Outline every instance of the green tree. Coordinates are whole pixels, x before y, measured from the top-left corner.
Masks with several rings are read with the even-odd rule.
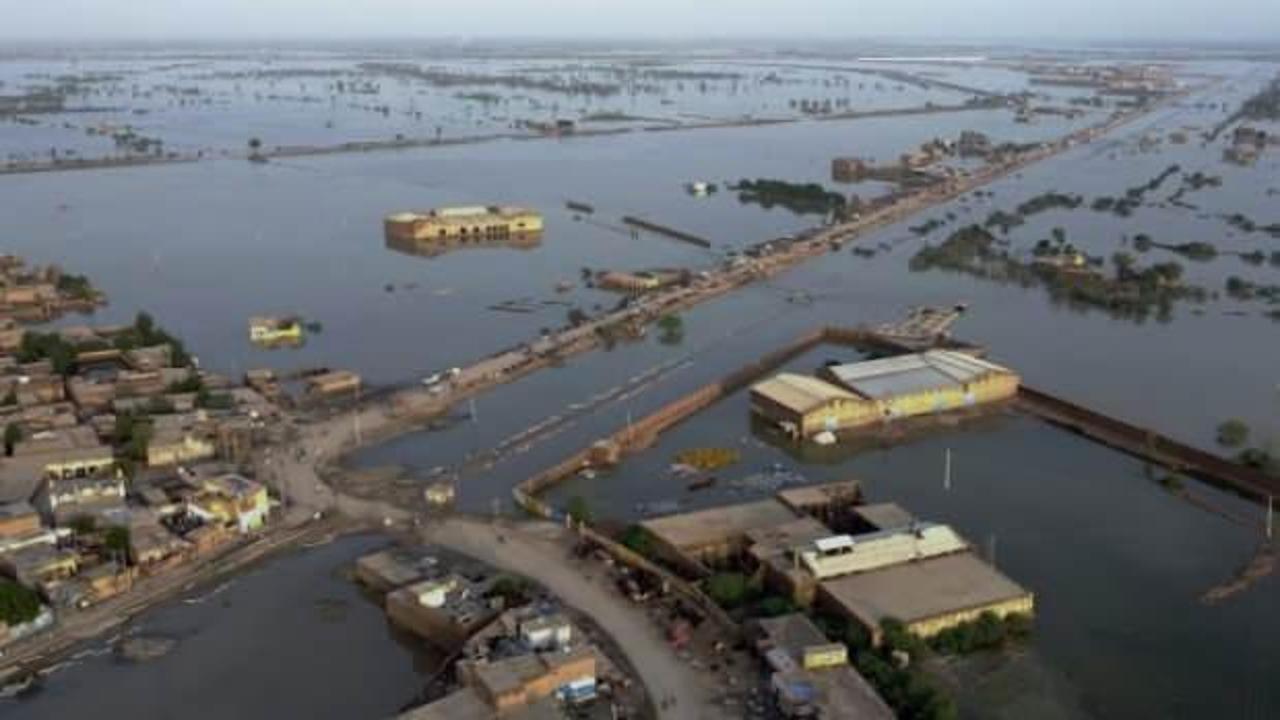
[[[130,547],[131,534],[128,528],[124,526],[112,526],[107,529],[104,538],[103,547],[115,557],[121,559],[123,564],[127,564]]]
[[[639,525],[631,525],[624,533],[621,539],[622,544],[637,554],[648,557],[653,550],[652,543],[652,537],[645,528]]]
[[[672,314],[668,314],[661,317],[657,323],[661,333],[659,339],[663,344],[676,345],[682,342],[684,334],[684,326],[682,318],[678,315]]]
[[[574,523],[581,524],[586,524],[590,522],[591,518],[591,510],[585,498],[575,495],[568,501],[567,511],[570,518]]]
[[[74,533],[78,535],[86,535],[95,531],[97,526],[96,519],[91,515],[86,515],[82,514],[74,517],[70,522],[70,526]]]
[[[40,603],[39,598],[34,591],[7,578],[0,578],[0,620],[9,625],[15,625],[31,621],[39,615],[40,609]]]
[[[504,575],[498,578],[490,588],[487,594],[490,597],[499,597],[503,599],[505,608],[517,607],[526,604],[530,601],[531,586],[528,581],[522,578]]]
[[[718,604],[725,608],[730,609],[737,607],[745,601],[748,591],[748,580],[744,574],[732,572],[723,572],[712,575],[706,582],[706,590],[709,596]]]
[[[757,604],[757,612],[760,616],[767,617],[775,617],[793,612],[796,610],[795,606],[789,598],[776,595],[770,595],[760,600]]]
[[[1238,419],[1231,419],[1221,423],[1217,429],[1217,442],[1224,447],[1237,448],[1245,444],[1250,434],[1250,430],[1247,424]]]
[[[16,445],[23,440],[23,433],[21,427],[15,423],[11,422],[6,425],[3,436],[5,455],[12,458]]]

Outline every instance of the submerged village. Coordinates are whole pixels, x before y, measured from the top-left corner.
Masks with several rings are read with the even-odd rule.
[[[304,353],[344,328],[324,314],[257,306],[236,318],[235,362],[205,362],[209,350],[160,322],[167,308],[130,308],[128,322],[100,322],[116,301],[69,255],[59,265],[0,255],[0,683],[14,708],[57,699],[55,668],[104,653],[121,667],[140,668],[182,656],[184,636],[146,630],[149,616],[217,597],[238,578],[270,578],[276,563],[358,537],[364,549],[331,574],[414,659],[413,693],[381,702],[402,720],[518,718],[828,718],[1089,717],[1090,704],[1062,690],[1072,673],[1036,665],[1040,639],[1086,658],[1070,639],[1102,630],[1061,612],[1080,592],[1039,572],[1032,550],[999,547],[990,516],[1007,514],[1022,539],[1038,533],[1030,509],[1055,503],[1034,496],[1016,511],[962,505],[961,489],[985,474],[1042,476],[1042,465],[1095,463],[1081,475],[1154,487],[1156,499],[1238,529],[1244,558],[1189,581],[1179,611],[1253,602],[1273,585],[1272,498],[1280,488],[1280,468],[1264,424],[1212,417],[1216,447],[1207,449],[1174,428],[1143,421],[1075,383],[1044,385],[1045,373],[1010,360],[1009,341],[969,335],[985,308],[969,297],[981,283],[1016,289],[1061,311],[1137,325],[1168,323],[1177,311],[1201,320],[1227,302],[1233,317],[1280,318],[1280,290],[1262,272],[1280,266],[1274,217],[1205,208],[1233,173],[1275,166],[1280,81],[1253,73],[1222,107],[1204,101],[1224,83],[1215,64],[1191,73],[1171,62],[973,61],[973,70],[1026,75],[1029,91],[992,91],[944,74],[944,60],[904,69],[749,63],[733,57],[720,66],[540,67],[500,75],[375,61],[338,69],[200,70],[201,91],[132,89],[142,119],[172,103],[249,104],[242,82],[259,88],[253,103],[314,103],[321,84],[360,118],[398,115],[373,99],[410,91],[404,122],[424,122],[410,92],[466,104],[455,124],[373,141],[311,145],[184,146],[102,124],[89,134],[116,138],[116,153],[11,154],[0,172],[16,175],[137,171],[231,163],[263,172],[299,172],[291,163],[322,155],[445,151],[494,141],[522,148],[673,134],[945,115],[945,130],[874,157],[851,150],[820,155],[820,180],[687,178],[677,189],[682,203],[794,215],[804,226],[731,247],[706,230],[587,194],[525,195],[520,173],[487,196],[431,208],[378,199],[378,220],[360,216],[358,235],[405,267],[472,258],[509,295],[538,283],[546,299],[484,297],[479,310],[517,335],[468,360],[418,360],[411,342],[382,351],[411,355],[412,379],[372,379],[355,354],[341,367]],[[1018,203],[992,194],[1071,154],[1125,159],[1198,146],[1216,165],[1170,164],[1128,189],[1028,187]],[[899,283],[937,281],[914,300],[806,316],[847,289],[843,279],[787,284],[795,273],[834,262],[877,263],[907,247]],[[88,73],[18,95],[0,83],[0,115],[33,129],[76,103],[124,103],[121,77]],[[541,408],[496,441],[477,430],[482,412],[505,414],[514,392],[558,399],[575,389],[547,382],[598,355],[632,376],[565,409]],[[1225,232],[1232,245],[1140,232],[1103,247],[1099,225],[1159,211],[1185,211]],[[662,87],[702,83],[692,107],[729,82],[733,99],[758,93],[768,113],[723,119],[674,113]],[[697,255],[572,255],[537,261],[565,226],[637,245],[653,242]],[[392,279],[361,291],[383,303],[447,302],[456,293]],[[572,112],[539,95],[609,98],[627,90],[648,110]],[[361,454],[412,441],[431,447],[422,466],[371,467]],[[772,304],[734,308],[754,324],[712,329],[696,313],[742,297]],[[843,93],[924,93],[920,107],[848,108]],[[1144,124],[1161,112],[1196,112],[1216,121],[1169,130]],[[634,398],[698,362],[704,373],[644,404]],[[434,330],[432,342],[467,343],[476,333],[466,318]],[[1044,450],[1044,462],[1005,452],[1011,436]],[[650,368],[625,356],[653,343],[662,353]],[[472,86],[531,94],[507,99],[453,91]],[[758,338],[717,355],[707,349],[737,333]],[[1066,212],[1086,216],[1085,230],[1055,225]],[[1206,270],[1219,258],[1241,265],[1224,278]],[[351,331],[382,322],[366,307]],[[837,100],[785,99],[821,88]],[[769,333],[767,321],[786,315],[791,324]],[[334,287],[352,267],[330,266]],[[993,128],[968,118],[1000,114]]]

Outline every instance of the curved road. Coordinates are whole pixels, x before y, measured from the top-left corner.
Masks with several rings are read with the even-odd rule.
[[[540,525],[538,529],[506,526],[498,528],[483,522],[459,518],[452,518],[423,529],[424,540],[443,546],[509,572],[533,578],[569,605],[588,614],[625,654],[652,699],[658,717],[683,720],[718,720],[738,717],[714,705],[715,694],[707,676],[701,676],[675,655],[643,608],[585,577],[580,566],[547,533],[564,532],[553,525]],[[675,702],[665,709],[661,707],[662,698],[674,698]],[[499,531],[506,540],[499,540]]]

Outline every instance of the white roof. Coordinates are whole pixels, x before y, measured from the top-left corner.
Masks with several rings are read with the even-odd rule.
[[[825,538],[821,538],[815,541],[815,545],[820,552],[826,553],[831,551],[853,547],[854,543],[853,538],[848,535],[839,535]]]
[[[878,399],[969,383],[993,374],[1009,374],[1011,370],[968,354],[952,351],[933,350],[920,354],[907,355],[830,367],[828,371],[845,387],[867,398]]]

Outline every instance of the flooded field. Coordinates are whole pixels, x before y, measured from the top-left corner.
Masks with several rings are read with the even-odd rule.
[[[1280,597],[1280,583],[1272,576],[1221,605],[1204,606],[1200,595],[1228,579],[1251,557],[1259,539],[1260,509],[1196,484],[1195,495],[1250,522],[1246,527],[1174,496],[1157,481],[1162,471],[1031,418],[1007,411],[952,427],[936,427],[901,442],[798,451],[774,433],[751,424],[745,391],[712,406],[664,435],[654,447],[626,461],[617,471],[567,482],[550,495],[562,507],[570,496],[580,496],[600,512],[634,518],[642,511],[674,512],[759,499],[791,484],[859,479],[870,502],[896,502],[922,519],[952,524],[988,559],[1037,594],[1037,628],[1026,654],[984,669],[969,690],[972,717],[1018,717],[1018,709],[1038,708],[1036,717],[1201,717],[1224,705],[1251,709],[1239,717],[1266,717],[1280,709],[1280,695],[1267,689],[1266,677],[1280,666],[1280,654],[1263,639],[1278,630],[1271,609]],[[680,450],[726,447],[738,452],[741,460],[715,473],[717,484],[706,490],[689,490],[689,480],[670,468]],[[811,372],[827,358],[852,359],[848,351],[822,347],[788,365],[793,372]],[[944,484],[945,454],[952,453],[951,484]],[[1221,693],[1228,687],[1240,688],[1239,695]]]
[[[531,339],[571,313],[615,306],[622,297],[584,284],[583,269],[714,268],[747,246],[822,223],[822,217],[744,203],[727,186],[743,178],[773,178],[871,197],[885,187],[832,182],[831,159],[851,155],[889,163],[931,139],[977,129],[999,142],[1037,143],[1099,120],[1113,105],[1022,122],[1006,108],[845,120],[823,120],[824,108],[863,110],[965,102],[970,92],[890,80],[882,62],[780,62],[751,58],[603,63],[582,58],[411,58],[384,56],[123,57],[0,61],[0,95],[33,92],[74,75],[76,112],[33,116],[35,125],[0,120],[0,159],[44,159],[52,147],[90,157],[122,152],[112,135],[86,133],[92,125],[128,123],[169,151],[207,155],[191,164],[0,177],[4,251],[84,272],[111,300],[91,321],[116,322],[148,309],[213,370],[235,374],[258,367],[351,367],[375,386],[402,384]],[[447,429],[408,435],[351,457],[354,466],[400,465],[417,475],[457,470],[462,510],[509,508],[512,485],[608,432],[816,327],[894,321],[913,305],[968,303],[955,334],[984,345],[1031,384],[1211,450],[1218,422],[1240,417],[1263,443],[1280,437],[1279,344],[1268,298],[1229,291],[1233,275],[1260,287],[1280,284],[1279,240],[1261,229],[1279,221],[1280,157],[1272,150],[1247,167],[1224,163],[1225,138],[1206,143],[1200,137],[1270,78],[1271,67],[1207,61],[1184,69],[1229,78],[1124,130],[854,244],[869,253],[837,252],[687,312],[678,343],[650,336],[583,356],[482,396]],[[1244,717],[1273,717],[1280,703],[1269,682],[1277,670],[1274,577],[1217,607],[1197,600],[1249,558],[1257,534],[1167,493],[1137,462],[1026,418],[1012,416],[842,458],[798,458],[754,435],[738,396],[687,422],[620,473],[566,485],[558,498],[581,494],[603,515],[633,518],[644,504],[680,499],[689,507],[760,495],[725,484],[693,495],[667,473],[672,454],[683,447],[722,444],[741,449],[745,471],[781,463],[812,481],[857,476],[872,499],[897,501],[922,517],[951,523],[1038,595],[1041,616],[1030,654],[1036,681],[991,706],[1011,718],[1037,692],[1067,717],[1202,717],[1232,706]],[[146,630],[180,638],[172,656],[146,666],[123,665],[104,655],[52,676],[34,699],[0,707],[6,716],[50,717],[86,711],[226,714],[218,699],[234,685],[237,708],[315,717],[386,716],[413,697],[418,679],[411,653],[389,638],[378,611],[329,573],[363,542],[314,550],[271,564],[201,605],[174,605],[146,616]],[[943,270],[912,271],[911,258],[961,228],[1050,192],[1080,195],[1081,206],[1038,212],[1000,237],[1011,257],[1029,262],[1054,230],[1110,274],[1122,252],[1141,265],[1174,261],[1205,296],[1138,320],[1054,298],[1044,287]],[[498,202],[532,207],[544,214],[548,228],[534,248],[486,247],[420,258],[387,247],[381,222],[389,212]],[[571,119],[580,127],[695,124],[743,119],[796,118],[787,124],[523,140],[247,162],[249,138],[268,147],[410,137],[542,134],[525,123]],[[1035,85],[1011,66],[891,64],[920,78],[994,92],[1035,92],[1045,104],[1069,106],[1078,89]],[[250,345],[245,324],[251,315],[295,313],[322,325],[299,349],[268,351]],[[1175,164],[1179,167],[1126,216],[1092,209],[1092,202],[1150,182]],[[707,250],[622,226],[628,214],[708,238]],[[1195,260],[1170,247],[1196,241],[1216,246],[1213,258]],[[942,456],[949,447],[957,463],[954,487],[941,488]],[[1198,486],[1194,489],[1243,515],[1257,510]],[[694,180],[722,186],[704,198],[685,191]],[[369,70],[367,63],[406,63],[418,70]],[[1190,190],[1195,173],[1221,181]],[[343,607],[340,623],[313,607]],[[591,215],[568,209],[569,200],[594,206]],[[511,300],[531,312],[491,310]]]
[[[622,57],[603,52],[576,57],[435,55],[381,50],[265,50],[243,54],[103,51],[58,58],[14,56],[0,62],[0,92],[28,99],[27,112],[0,121],[0,160],[12,162],[143,156],[243,156],[251,150],[334,146],[345,142],[404,139],[445,141],[499,135],[531,135],[564,131],[566,122],[583,131],[676,127],[714,123],[766,122],[931,106],[954,106],[995,93],[1031,93],[1035,100],[1061,109],[1089,92],[1030,85],[1026,74],[1013,67],[970,64],[943,66],[867,61],[796,61],[726,52],[691,58],[650,51]],[[1112,103],[1076,104],[1080,119],[1099,114]]]

